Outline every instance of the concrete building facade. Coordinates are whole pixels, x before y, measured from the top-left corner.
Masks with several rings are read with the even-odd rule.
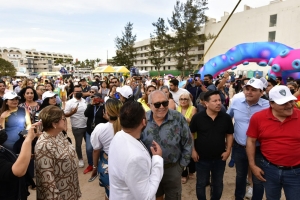
[[[12,63],[16,68],[18,72],[21,72],[26,73],[30,75],[36,75],[42,72],[50,72],[60,70],[57,68],[55,68],[54,64],[55,60],[60,59],[62,59],[64,63],[67,63],[73,61],[73,59],[72,55],[68,54],[55,53],[51,52],[36,51],[36,49],[22,49],[11,47],[13,48],[0,47],[0,58],[2,58]]]

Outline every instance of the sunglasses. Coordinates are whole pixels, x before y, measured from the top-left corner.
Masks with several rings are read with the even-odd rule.
[[[156,108],[160,108],[162,104],[164,106],[162,107],[167,107],[169,105],[169,101],[162,101],[164,102],[159,102],[153,103],[154,107]]]
[[[114,84],[119,82],[116,81],[114,82],[110,82],[113,83],[114,83]]]
[[[188,101],[190,99],[185,98],[181,98],[178,100],[183,101]]]

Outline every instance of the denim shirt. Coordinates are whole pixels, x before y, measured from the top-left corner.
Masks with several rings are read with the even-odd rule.
[[[164,121],[159,127],[153,119],[153,114],[151,110],[146,113],[147,123],[147,127],[142,131],[141,139],[151,153],[150,149],[153,140],[157,142],[160,146],[163,152],[162,156],[164,160],[164,164],[174,163],[179,162],[181,166],[187,166],[190,161],[193,143],[192,142],[192,136],[188,124],[182,114],[177,111],[169,109]]]
[[[249,106],[245,98],[238,98],[240,99],[235,99],[232,103],[227,112],[230,116],[234,118],[234,137],[237,143],[241,145],[246,146],[246,142],[247,138],[246,132],[247,132],[250,120],[253,114],[262,110],[269,108],[269,101],[266,100],[261,98],[259,100],[256,104]]]

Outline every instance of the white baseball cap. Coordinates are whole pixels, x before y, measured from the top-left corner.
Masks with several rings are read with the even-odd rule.
[[[6,92],[3,97],[3,100],[10,100],[16,98],[17,96],[19,100],[20,99],[20,95],[19,97],[15,92],[9,91],[11,92]]]
[[[247,83],[245,86],[252,86],[254,88],[258,89],[263,90],[264,86],[263,82],[259,79],[255,78],[251,78]]]
[[[286,103],[292,100],[297,100],[297,98],[293,95],[292,94],[287,86],[282,85],[278,85],[274,87],[269,91],[269,99],[270,101],[274,101],[276,104],[281,105]]]
[[[46,98],[50,98],[56,95],[57,95],[57,94],[51,91],[47,91],[43,93],[42,98],[43,102]]]
[[[124,98],[128,99],[129,98],[133,95],[133,91],[131,87],[126,85],[122,87],[117,87],[116,91],[121,94]]]

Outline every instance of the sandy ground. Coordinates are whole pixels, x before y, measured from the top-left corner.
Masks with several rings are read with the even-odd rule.
[[[82,150],[85,164],[85,168],[79,168],[78,171],[79,177],[80,187],[82,194],[81,200],[95,200],[104,199],[105,195],[104,188],[100,187],[98,178],[91,182],[87,182],[91,175],[91,173],[83,174],[84,169],[87,167],[87,160],[85,150],[85,143],[83,142]],[[235,180],[235,168],[229,168],[227,165],[225,172],[223,182],[224,180],[224,187],[222,196],[221,200],[234,200]],[[182,200],[197,200],[196,193],[196,182],[195,178],[193,179],[189,179],[187,183],[182,185]],[[75,143],[74,138],[71,131],[70,124],[68,119],[68,134],[72,141],[74,145]],[[36,192],[33,190],[28,190],[31,194],[27,200],[36,200]],[[206,190],[207,199],[209,199],[209,187],[207,187]],[[284,195],[280,200],[285,200]]]

